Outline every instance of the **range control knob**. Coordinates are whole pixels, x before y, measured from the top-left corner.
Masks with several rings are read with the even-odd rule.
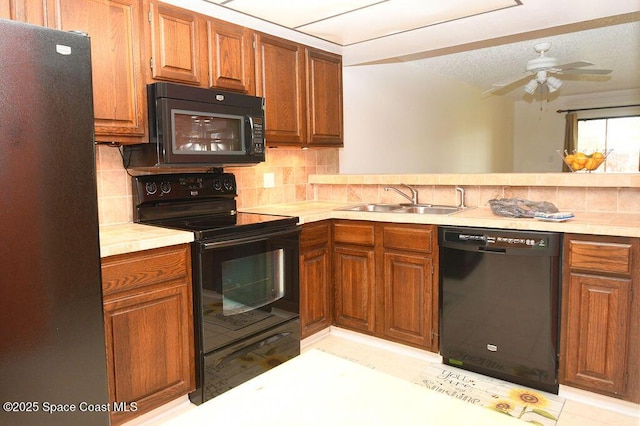
[[[225,179],[224,182],[224,188],[229,191],[233,190],[234,188],[234,187],[233,183],[231,179]]]
[[[168,182],[162,182],[160,186],[161,192],[164,194],[168,194],[171,190],[171,184]]]
[[[145,189],[147,193],[147,195],[152,195],[156,193],[158,189],[157,186],[158,185],[154,182],[147,182],[145,185]]]
[[[219,179],[215,179],[217,180],[214,180],[213,186],[216,191],[220,191],[222,188],[222,183]]]

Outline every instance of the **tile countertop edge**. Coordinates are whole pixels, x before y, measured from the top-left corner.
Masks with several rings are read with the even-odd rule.
[[[455,185],[528,186],[583,187],[626,187],[635,188],[640,187],[640,173],[613,173],[609,174],[597,173],[578,173],[486,173],[476,174],[472,173],[466,174],[381,174],[377,175],[359,174],[313,174],[309,176],[309,184],[342,185],[354,184],[375,185],[384,185],[404,183],[411,185]]]
[[[117,255],[192,242],[194,239],[194,233],[133,223],[125,223],[121,224],[107,225],[100,226],[100,249],[102,258]]]
[[[488,207],[471,208],[467,210],[450,215],[426,215],[406,213],[388,213],[341,211],[337,209],[358,203],[349,203],[309,201],[261,206],[241,210],[247,212],[280,215],[298,216],[300,224],[309,223],[329,219],[341,219],[404,223],[443,225],[480,227],[538,231],[545,231],[584,234],[635,237],[640,237],[640,214],[607,212],[575,212],[575,217],[563,222],[548,222],[525,218],[511,218],[495,216]]]

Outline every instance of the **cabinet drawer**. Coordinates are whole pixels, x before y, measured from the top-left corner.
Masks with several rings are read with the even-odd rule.
[[[569,245],[570,249],[569,260],[569,264],[572,269],[580,269],[584,270],[619,274],[630,275],[632,266],[632,244],[590,241],[571,240]]]
[[[184,280],[190,273],[190,252],[188,244],[166,248],[162,248],[104,258],[102,264],[102,281],[103,295],[105,296],[130,290],[153,284],[175,280]]]
[[[330,222],[317,222],[319,223],[304,224],[301,228],[300,244],[302,248],[310,247],[318,245],[324,245],[328,244],[330,237]]]
[[[373,246],[374,244],[374,228],[373,224],[361,222],[350,223],[342,222],[338,222],[334,224],[334,242],[339,243],[355,244]]]
[[[383,245],[385,249],[391,249],[415,251],[426,253],[432,253],[433,228],[430,226],[421,227],[413,226],[408,226],[386,225],[383,230]]]

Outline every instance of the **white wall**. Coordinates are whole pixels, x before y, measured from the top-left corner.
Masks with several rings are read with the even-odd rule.
[[[340,173],[463,173],[512,172],[513,107],[511,102],[497,96],[482,97],[479,89],[430,73],[410,63],[394,63],[345,67],[343,71],[345,147],[340,154]]]
[[[521,173],[536,172],[562,172],[562,160],[556,151],[564,148],[565,114],[557,113],[557,109],[565,109],[559,97],[555,102],[534,102],[518,101],[514,103],[514,162],[513,171]]]
[[[640,89],[622,91],[604,92],[583,95],[561,96],[550,102],[535,102],[517,101],[514,105],[514,146],[513,157],[514,163],[513,172],[562,172],[562,160],[555,151],[564,149],[565,113],[557,113],[558,110],[589,108],[608,106],[631,105],[640,103]],[[589,112],[580,112],[579,117],[600,117],[608,115],[608,110],[596,110]],[[635,109],[632,113],[637,114]]]

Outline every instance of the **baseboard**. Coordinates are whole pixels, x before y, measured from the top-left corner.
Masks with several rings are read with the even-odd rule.
[[[376,337],[334,326],[330,326],[301,341],[301,348],[303,349],[307,346],[330,335],[343,338],[366,345],[386,350],[392,352],[424,360],[430,362],[442,362],[442,357],[438,354]]]
[[[560,385],[559,395],[567,399],[595,407],[616,412],[628,416],[638,418],[640,423],[640,404],[636,404],[631,402],[621,400],[580,389],[564,385]]]

